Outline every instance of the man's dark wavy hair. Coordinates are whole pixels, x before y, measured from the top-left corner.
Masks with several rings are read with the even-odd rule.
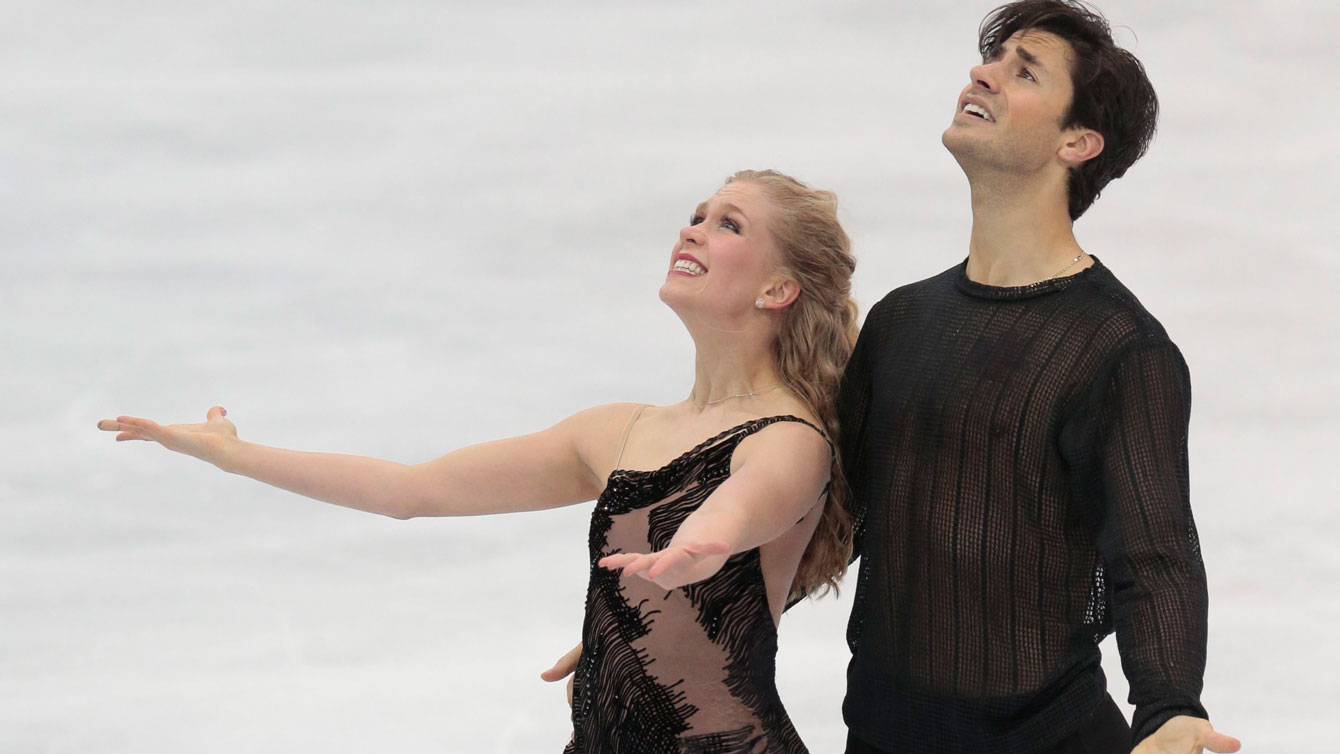
[[[1070,73],[1074,92],[1072,102],[1062,118],[1061,128],[1084,127],[1102,134],[1105,145],[1101,154],[1071,171],[1068,183],[1068,209],[1072,221],[1079,218],[1091,205],[1108,182],[1120,176],[1145,153],[1155,133],[1158,114],[1158,99],[1140,61],[1131,53],[1115,45],[1109,24],[1099,11],[1076,0],[1021,0],[999,7],[986,17],[979,30],[979,49],[985,61],[994,58],[1005,41],[1018,32],[1031,29],[1048,32],[1068,41],[1074,52]]]

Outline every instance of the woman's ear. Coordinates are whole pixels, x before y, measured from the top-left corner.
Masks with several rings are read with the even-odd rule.
[[[776,278],[760,297],[765,301],[765,308],[776,309],[785,308],[793,303],[800,294],[800,288],[797,282],[789,278]]]

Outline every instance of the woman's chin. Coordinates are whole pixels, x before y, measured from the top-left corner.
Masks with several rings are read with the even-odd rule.
[[[681,292],[675,290],[674,281],[667,279],[659,289],[658,296],[662,302],[674,308],[676,302],[682,300],[682,296]]]
[[[685,280],[667,279],[658,292],[660,300],[681,317],[700,308],[703,303],[700,297],[695,295],[698,291],[688,289],[684,287]]]
[[[673,299],[683,300],[686,294],[689,290],[686,286],[691,284],[692,280],[682,275],[673,272],[668,273],[662,285],[659,290],[659,294],[662,300],[668,303]]]

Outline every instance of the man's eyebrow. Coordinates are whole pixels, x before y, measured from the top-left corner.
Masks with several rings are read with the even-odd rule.
[[[1047,67],[1037,57],[1020,45],[1015,46],[1015,53],[1027,63],[1045,71]]]

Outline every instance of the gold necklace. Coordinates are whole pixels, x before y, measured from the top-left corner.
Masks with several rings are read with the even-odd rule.
[[[783,386],[781,383],[744,393],[736,394],[699,404],[698,402],[693,401],[694,405],[700,409],[735,398],[744,397],[752,397],[757,395]]]
[[[1079,254],[1075,257],[1070,264],[1047,279],[1048,281],[1056,278],[1068,271],[1076,265],[1085,256],[1085,252],[1082,249]]]

